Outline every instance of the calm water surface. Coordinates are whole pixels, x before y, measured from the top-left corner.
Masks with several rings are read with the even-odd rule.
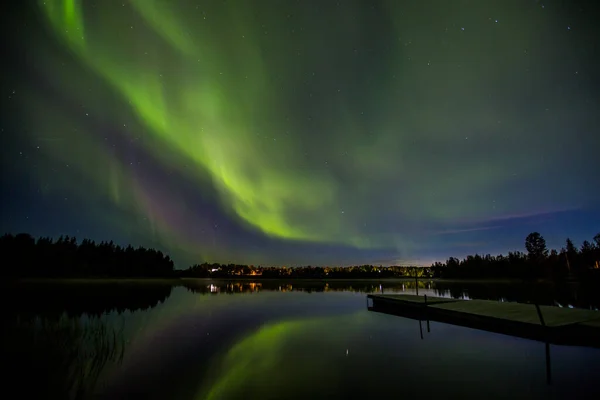
[[[70,314],[61,318],[86,327],[100,322],[105,329],[100,333],[112,339],[92,343],[84,357],[94,357],[93,351],[106,352],[111,346],[120,348],[101,360],[93,397],[111,399],[315,399],[386,398],[406,396],[460,398],[600,398],[600,350],[576,347],[551,346],[551,384],[547,384],[545,347],[542,343],[439,323],[431,322],[429,332],[418,321],[367,311],[366,292],[378,291],[416,293],[415,283],[378,283],[297,284],[258,284],[197,281],[187,287],[160,285],[94,285],[58,289],[39,286],[19,290],[20,302],[17,321],[26,321],[30,318],[57,320],[61,310]],[[473,292],[507,301],[531,295],[533,289],[484,285],[438,284],[421,283],[418,294],[473,297]],[[545,302],[572,303],[589,308],[597,307],[592,295],[571,291],[562,297],[553,288],[534,291]],[[28,362],[39,363],[42,356],[38,352]]]

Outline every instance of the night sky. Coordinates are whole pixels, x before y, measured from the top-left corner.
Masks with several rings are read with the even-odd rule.
[[[232,0],[228,1],[154,0],[23,0],[3,4],[1,99],[2,231],[57,237],[62,234],[153,247],[169,252],[180,268],[202,261],[270,265],[424,264],[451,256],[524,250],[524,237],[538,230],[552,247],[560,248],[568,236],[578,245],[600,231],[600,39],[597,6],[593,1],[478,0],[342,1]]]

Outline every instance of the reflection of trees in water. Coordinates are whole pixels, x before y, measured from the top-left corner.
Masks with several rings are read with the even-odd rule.
[[[236,282],[226,281],[206,281],[184,280],[184,286],[191,292],[201,294],[226,294],[251,293],[263,291],[320,293],[318,292],[400,293],[407,291],[411,293],[417,288],[433,290],[438,296],[528,303],[535,302],[539,304],[570,306],[580,308],[600,308],[600,292],[591,287],[584,285],[560,285],[548,284],[514,283],[449,282],[426,280],[395,281],[366,282],[316,281],[241,281]]]
[[[262,281],[239,281],[235,282],[229,281],[208,281],[185,280],[183,284],[187,289],[193,293],[206,294],[225,294],[250,293],[264,291],[289,292],[305,292],[309,293],[334,292],[376,293],[381,291],[398,292],[415,289],[417,286],[421,289],[429,289],[433,287],[432,281],[403,281],[399,282],[383,281],[338,281],[334,280],[326,282],[324,281],[281,281],[277,280],[271,281],[266,280]]]
[[[543,305],[550,305],[571,306],[577,308],[591,309],[600,308],[600,292],[590,285],[582,284],[565,284],[557,285],[553,284],[513,283],[507,284],[456,282],[451,283],[441,282],[435,282],[434,286],[437,294],[441,296],[449,296],[455,298],[467,297],[473,299],[526,303],[535,303]]]
[[[83,398],[93,391],[94,386],[105,366],[121,360],[124,349],[123,330],[114,328],[101,319],[102,315],[113,312],[148,310],[165,301],[172,292],[172,284],[146,283],[44,283],[3,284],[1,292],[5,309],[4,322],[7,326],[3,344],[3,353],[8,355],[2,359],[3,370],[11,371],[9,381],[23,398]]]
[[[370,293],[380,291],[383,286],[378,282],[331,282],[267,281],[245,282],[213,281],[207,282],[187,280],[182,284],[192,293],[205,294],[224,294],[251,293],[263,291],[320,293],[321,292],[349,292]],[[403,284],[395,285],[385,283],[385,289],[395,286],[398,290]]]
[[[418,290],[431,289],[438,295],[459,298],[485,299],[499,301],[522,302],[537,302],[538,304],[570,306],[581,308],[600,308],[600,292],[587,284],[565,284],[503,283],[458,281],[450,282],[426,280],[385,281],[339,281],[257,280],[253,281],[203,280],[185,279],[180,283],[193,293],[206,294],[223,294],[254,293],[262,291],[320,293],[327,292],[383,293],[413,293],[418,286]],[[64,312],[70,316],[92,315],[99,316],[112,311],[120,312],[127,311],[147,310],[164,302],[171,295],[173,284],[158,283],[118,283],[54,284],[48,283],[13,285],[3,289],[2,293],[10,303],[9,314],[58,316]]]
[[[123,357],[124,347],[123,331],[109,325],[101,319],[102,315],[112,312],[147,310],[165,301],[172,292],[172,284],[146,283],[141,284],[117,283],[12,283],[3,285],[0,291],[4,308],[3,325],[7,326],[3,342],[3,357],[1,363],[4,371],[10,371],[8,381],[22,398],[66,398],[79,399],[91,394],[101,373],[108,364],[120,361]]]
[[[11,285],[3,290],[10,300],[12,311],[24,315],[58,315],[65,313],[70,316],[80,316],[84,314],[99,316],[112,311],[122,312],[127,310],[133,311],[150,309],[165,301],[170,295],[172,291],[172,285],[147,283],[143,284],[111,283],[88,284],[68,283],[64,284],[56,283],[42,283],[36,284],[29,283]]]
[[[36,317],[25,319],[13,319],[6,330],[7,334],[3,342],[3,371],[8,374],[7,386],[2,389],[7,393],[18,393],[21,398],[83,399],[91,395],[101,373],[108,363],[121,361],[124,353],[124,344],[122,329],[113,329],[98,317],[87,320],[69,318],[64,315],[57,318]]]

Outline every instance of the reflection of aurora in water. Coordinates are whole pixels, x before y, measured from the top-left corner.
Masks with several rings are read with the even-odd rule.
[[[322,395],[328,392],[339,395],[340,388],[345,384],[344,372],[349,366],[347,362],[342,368],[339,361],[350,352],[345,346],[352,334],[350,327],[356,328],[364,325],[367,320],[363,313],[347,316],[296,320],[280,322],[265,326],[233,346],[226,354],[224,358],[216,362],[215,370],[217,374],[207,385],[208,389],[203,387],[199,392],[197,399],[219,399],[238,398],[250,393],[257,398],[267,398],[276,397],[279,391],[290,394],[295,398],[309,398],[317,385]],[[306,349],[320,355],[319,357],[306,357]]]
[[[539,348],[534,343],[509,337],[432,323],[432,333],[421,342],[417,321],[382,315],[374,315],[367,312],[362,296],[349,293],[262,293],[228,296],[202,296],[203,300],[185,321],[172,320],[167,331],[162,331],[161,336],[170,336],[191,329],[210,309],[215,313],[212,322],[191,335],[202,337],[207,332],[220,337],[209,346],[214,350],[206,354],[208,342],[200,347],[190,344],[183,344],[193,358],[204,366],[195,378],[199,382],[193,392],[194,399],[262,398],[269,399],[338,399],[379,396],[395,396],[400,389],[406,395],[426,392],[431,395],[472,397],[475,391],[493,391],[498,399],[509,396],[516,391],[527,390],[531,398],[546,398],[548,391],[545,383],[543,346]],[[553,350],[554,375],[595,388],[588,375],[572,377],[568,371],[582,368],[600,357],[599,352],[570,348]],[[571,388],[557,383],[553,393],[567,393]],[[147,351],[159,343],[148,344]],[[189,340],[195,344],[198,338]]]
[[[599,389],[592,372],[600,359],[600,352],[574,348],[553,348],[552,361],[556,386],[546,388],[544,368],[544,351],[533,342],[431,322],[431,332],[421,341],[417,321],[367,312],[364,293],[336,291],[320,292],[280,291],[236,292],[232,294],[210,294],[210,283],[206,294],[195,293],[182,287],[175,288],[164,302],[151,309],[118,314],[114,312],[104,318],[107,323],[122,327],[126,347],[123,363],[107,371],[102,380],[101,398],[156,399],[221,399],[225,398],[322,399],[372,398],[374,394],[385,397],[396,396],[399,390],[406,395],[426,392],[431,396],[471,397],[481,389],[505,398],[517,391],[527,391],[529,398],[547,398],[549,394],[568,395],[575,384],[580,388]]]

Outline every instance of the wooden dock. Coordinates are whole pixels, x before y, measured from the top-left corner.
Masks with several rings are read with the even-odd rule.
[[[367,305],[370,311],[386,313],[422,321],[433,321],[440,322],[535,340],[551,344],[582,346],[600,348],[600,311],[576,309],[530,304],[502,302],[483,300],[467,300],[411,295],[382,295],[368,294]]]

